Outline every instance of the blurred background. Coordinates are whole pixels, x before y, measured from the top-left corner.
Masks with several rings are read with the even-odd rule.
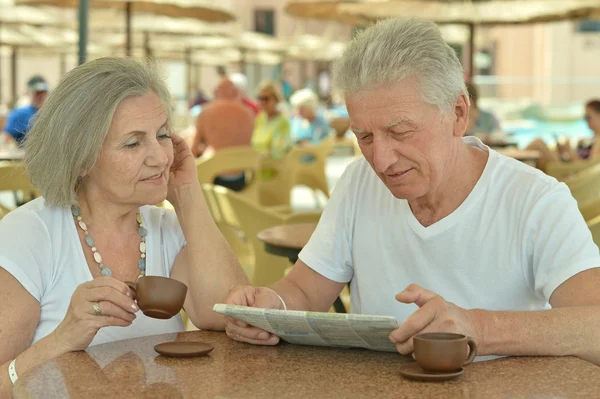
[[[354,34],[377,19],[396,15],[425,17],[439,22],[444,37],[455,50],[465,66],[465,77],[479,87],[479,108],[492,110],[499,122],[501,130],[522,148],[534,138],[541,137],[549,143],[559,136],[581,139],[592,135],[583,119],[585,101],[600,96],[600,1],[573,0],[418,1],[298,1],[272,0],[154,1],[88,0],[86,60],[108,55],[154,56],[164,63],[180,129],[190,124],[189,103],[199,91],[210,98],[223,70],[228,74],[240,72],[247,77],[247,95],[255,99],[257,84],[267,77],[281,83],[286,99],[294,91],[307,87],[314,90],[327,108],[344,105],[330,87],[331,66]],[[80,2],[76,0],[0,0],[0,116],[4,115],[14,106],[27,101],[27,82],[32,75],[42,75],[52,89],[63,74],[78,64]]]

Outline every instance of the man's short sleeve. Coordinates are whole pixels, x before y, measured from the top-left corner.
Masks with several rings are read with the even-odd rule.
[[[356,172],[360,163],[364,159],[359,159],[348,167],[338,182],[323,212],[316,229],[308,243],[300,253],[299,258],[309,267],[325,277],[336,282],[348,283],[354,275],[352,256],[352,237],[354,208],[351,199],[353,195],[353,189],[356,185]]]
[[[534,288],[537,294],[548,301],[556,288],[573,276],[585,270],[600,267],[600,257],[599,250],[592,238],[591,233],[578,209],[577,202],[563,183],[555,185],[544,193],[534,207],[526,224],[529,250],[531,254],[531,260]]]

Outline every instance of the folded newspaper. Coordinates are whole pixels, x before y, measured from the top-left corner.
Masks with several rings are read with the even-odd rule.
[[[221,304],[217,304],[212,308],[216,312],[234,318],[277,335],[286,342],[298,344],[318,346],[366,348],[371,350],[396,352],[396,347],[389,339],[390,332],[399,327],[397,320],[390,316],[380,316],[357,314],[345,314],[267,309]]]

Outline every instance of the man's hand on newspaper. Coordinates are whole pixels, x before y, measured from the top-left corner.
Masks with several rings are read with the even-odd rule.
[[[405,355],[413,353],[413,337],[418,334],[428,332],[446,332],[463,334],[470,337],[480,344],[481,338],[479,324],[476,317],[476,313],[462,308],[446,301],[440,296],[415,284],[411,284],[403,291],[396,295],[396,300],[407,304],[414,303],[420,308],[410,316],[395,330],[390,335],[390,339],[396,346],[399,353]]]
[[[231,305],[245,306],[270,309],[284,309],[279,296],[274,290],[265,287],[239,286],[231,290],[225,303]],[[240,342],[245,342],[258,345],[276,345],[280,341],[279,337],[261,329],[249,325],[241,321],[232,318],[228,318],[226,328],[226,332],[229,337]]]

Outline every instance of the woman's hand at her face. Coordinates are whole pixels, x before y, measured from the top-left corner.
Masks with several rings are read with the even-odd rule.
[[[135,313],[140,309],[132,298],[130,289],[126,284],[111,277],[100,277],[78,286],[73,294],[65,317],[53,333],[58,344],[66,351],[74,351],[83,350],[87,348],[101,328],[111,326],[128,327],[136,317]]]
[[[175,134],[171,134],[173,146],[174,159],[170,169],[169,181],[168,182],[169,191],[167,199],[172,198],[174,189],[176,190],[186,185],[198,183],[197,170],[194,156],[190,148],[183,138]]]

